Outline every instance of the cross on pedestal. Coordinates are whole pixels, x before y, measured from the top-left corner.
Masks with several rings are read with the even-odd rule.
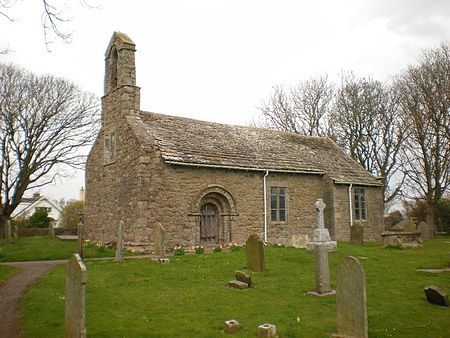
[[[318,211],[317,215],[318,225],[317,229],[325,229],[324,219],[324,215],[323,212],[326,206],[326,205],[320,197],[316,202],[315,205],[317,211]]]

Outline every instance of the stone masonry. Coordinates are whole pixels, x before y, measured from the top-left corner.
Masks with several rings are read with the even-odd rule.
[[[179,165],[176,160],[188,152],[181,149],[176,153],[169,148],[173,138],[183,131],[179,124],[192,126],[193,130],[216,128],[214,135],[230,135],[231,129],[251,135],[265,132],[259,129],[241,128],[142,112],[140,108],[140,88],[136,86],[135,57],[135,45],[125,34],[115,33],[107,49],[105,64],[105,94],[102,99],[102,127],[88,157],[86,168],[86,186],[85,235],[87,239],[103,242],[115,241],[117,219],[123,220],[127,225],[124,236],[125,245],[137,245],[149,251],[153,249],[153,235],[155,226],[160,223],[165,229],[166,246],[169,250],[178,244],[184,246],[202,245],[200,234],[201,207],[207,203],[213,204],[218,210],[217,219],[218,235],[216,239],[217,244],[244,243],[250,234],[256,233],[263,239],[264,227],[264,190],[263,179],[266,166],[281,166],[284,162],[276,161],[259,164],[250,162],[254,169],[241,171],[238,164],[234,167],[190,165]],[[333,240],[350,240],[350,226],[347,184],[338,184],[326,174],[313,168],[304,171],[274,170],[267,175],[267,239],[270,244],[294,236],[312,236],[316,222],[316,211],[311,207],[319,197],[329,206],[325,212],[325,221]],[[368,218],[365,225],[365,240],[377,240],[382,229],[381,186],[366,185]],[[271,187],[286,187],[286,220],[282,222],[270,222],[271,202]],[[173,130],[164,130],[167,137],[163,144],[152,136],[148,129],[157,123],[173,123]],[[220,151],[246,160],[242,150],[223,150],[211,148],[210,162]],[[268,137],[289,142],[297,135],[268,131]],[[305,137],[301,141],[308,145],[318,143],[334,149],[326,139]],[[356,168],[363,180],[377,183],[373,177]],[[105,149],[107,141],[114,145],[106,161]],[[295,141],[284,148],[289,157],[289,147],[296,146]],[[166,161],[162,156],[163,152],[172,156],[170,161]]]

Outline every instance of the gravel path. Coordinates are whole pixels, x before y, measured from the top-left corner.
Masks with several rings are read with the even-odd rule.
[[[0,263],[0,264],[18,267],[21,271],[14,276],[8,279],[4,282],[0,284],[0,338],[9,338],[20,337],[19,314],[18,308],[21,297],[26,293],[28,286],[38,280],[43,275],[56,265],[66,263],[66,260],[60,260],[58,261],[45,261],[23,262]]]

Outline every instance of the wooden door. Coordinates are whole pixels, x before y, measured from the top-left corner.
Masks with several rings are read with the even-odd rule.
[[[202,244],[213,244],[218,243],[218,234],[219,230],[218,223],[218,209],[214,204],[208,203],[201,207],[200,228],[200,240]]]

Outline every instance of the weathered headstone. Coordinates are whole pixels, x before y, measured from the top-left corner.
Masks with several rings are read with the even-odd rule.
[[[73,254],[68,264],[66,276],[65,295],[65,337],[78,338],[86,337],[85,314],[85,291],[87,280],[87,270],[81,258],[78,254]]]
[[[351,243],[355,245],[362,245],[363,243],[363,239],[364,227],[361,221],[357,220],[356,220],[351,227],[350,232],[351,236]]]
[[[368,338],[368,332],[367,307],[366,295],[365,274],[363,267],[356,258],[350,256],[342,259],[338,265],[336,277],[337,291],[336,297],[337,309],[337,335],[347,337],[357,337]]]
[[[309,241],[309,236],[307,235],[298,235],[294,234],[293,236],[292,234],[292,247],[297,248],[305,248],[307,244]]]
[[[259,325],[257,328],[257,336],[260,337],[268,337],[273,338],[277,337],[276,332],[276,326],[272,324],[264,323],[266,324]]]
[[[257,272],[261,272],[265,271],[264,247],[262,242],[256,234],[251,234],[246,242],[247,269]]]
[[[165,239],[163,225],[159,224],[155,227],[154,232],[154,255],[157,257],[165,257]]]
[[[11,236],[12,232],[11,227],[11,221],[9,220],[7,220],[5,226],[5,244],[10,244],[11,242]]]
[[[337,245],[336,241],[331,241],[330,235],[328,230],[325,226],[324,219],[324,210],[326,207],[326,205],[320,197],[316,202],[315,206],[317,213],[317,221],[318,225],[314,232],[313,240],[307,243],[306,248],[307,251],[314,251],[315,245],[323,244],[327,247],[328,251],[332,251],[336,250]]]
[[[449,302],[448,295],[438,287],[433,285],[429,286],[426,286],[424,289],[425,294],[428,302],[439,305],[449,307]]]
[[[318,296],[323,296],[334,295],[335,291],[331,289],[329,269],[328,254],[328,250],[325,245],[319,245],[321,244],[315,246],[315,254],[316,288],[314,292],[308,292],[308,294]]]
[[[252,283],[251,277],[246,272],[242,271],[235,271],[235,279],[237,280],[248,284],[248,287],[251,287]]]
[[[49,223],[49,229],[48,227],[49,232],[49,236],[50,238],[54,238],[55,236],[54,222],[53,221]]]
[[[117,233],[117,238],[116,247],[115,260],[113,260],[117,262],[121,262],[124,260],[123,253],[123,246],[124,226],[124,222],[121,220],[119,223]]]
[[[422,221],[421,221],[418,226],[418,230],[420,233],[421,240],[425,241],[430,239],[430,228],[426,222]]]
[[[83,258],[84,236],[84,227],[82,222],[81,221],[78,225],[77,231],[78,239],[78,248],[77,246],[78,253],[81,258]]]
[[[241,328],[240,323],[235,320],[228,320],[224,322],[223,332],[227,334],[232,334],[239,331]]]
[[[241,281],[235,280],[233,280],[228,282],[228,286],[231,288],[241,289],[245,289],[249,287],[247,283]]]

